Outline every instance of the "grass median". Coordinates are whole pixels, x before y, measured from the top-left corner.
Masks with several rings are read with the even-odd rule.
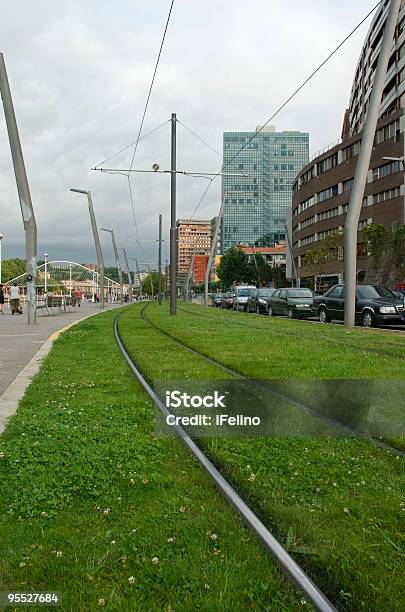
[[[301,594],[285,579],[254,538],[220,496],[204,472],[177,440],[156,438],[153,428],[153,404],[144,390],[134,379],[117,348],[113,334],[113,319],[116,313],[106,313],[82,322],[60,336],[28,389],[17,412],[0,438],[0,535],[2,542],[0,565],[0,591],[58,591],[62,593],[62,610],[86,611],[99,609],[127,611],[164,610],[174,612],[240,610],[256,609],[273,611],[310,609]],[[151,341],[148,358],[158,361],[157,346]]]
[[[403,578],[405,552],[403,531],[405,506],[403,499],[404,484],[403,459],[375,447],[366,440],[339,438],[260,438],[254,439],[219,438],[203,441],[214,460],[284,543],[341,610],[401,610],[405,608]],[[150,305],[146,315],[163,329],[192,347],[246,375],[258,378],[287,377],[330,378],[405,377],[404,366],[401,361],[402,339],[386,334],[380,335],[361,330],[348,333],[341,327],[316,326],[297,321],[272,320],[240,314],[206,311],[188,306],[186,312],[180,308],[176,318],[170,317],[166,306]],[[166,379],[218,379],[229,376],[213,364],[209,364],[151,328],[141,319],[139,307],[127,312],[120,322],[120,332],[133,357],[151,381]]]

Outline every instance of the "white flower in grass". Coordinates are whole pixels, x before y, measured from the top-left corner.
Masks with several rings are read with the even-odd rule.
[[[171,537],[167,539],[167,542],[171,543],[176,541],[177,540],[173,537]]]
[[[248,479],[250,481],[255,481],[256,477],[257,476],[253,473],[251,473]]]
[[[152,563],[154,564],[158,564],[159,562],[159,561],[158,557],[153,557],[152,559]]]
[[[182,506],[179,508],[179,511],[183,513],[186,512],[186,508]]]
[[[129,584],[131,584],[131,585],[135,583],[135,579],[134,576],[130,576],[128,579]]]
[[[105,605],[105,599],[103,598],[99,598],[98,601],[98,606],[100,606],[100,607]]]
[[[345,513],[349,513],[349,509],[346,507],[344,507],[344,511]]]
[[[61,551],[57,551],[56,553],[56,557],[59,558],[61,558],[63,556],[63,552]]]
[[[110,513],[110,508],[107,508],[103,510],[103,515],[106,516]]]

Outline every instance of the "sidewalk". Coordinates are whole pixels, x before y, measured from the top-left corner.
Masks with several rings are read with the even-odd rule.
[[[10,384],[23,369],[50,336],[60,329],[91,314],[101,312],[98,304],[83,302],[80,308],[73,312],[59,312],[52,316],[37,315],[37,325],[28,325],[26,312],[22,315],[16,315],[12,316],[8,307],[5,308],[5,314],[0,316],[0,398]],[[120,303],[108,304],[105,310],[120,306]]]

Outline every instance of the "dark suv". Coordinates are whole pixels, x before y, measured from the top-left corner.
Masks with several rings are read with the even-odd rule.
[[[403,301],[399,298],[389,289],[385,287],[377,285],[358,285],[356,288],[356,299],[355,312],[356,322],[361,324],[365,327],[371,327],[380,325],[399,324],[405,324],[405,314]],[[318,316],[320,322],[329,322],[332,320],[344,320],[344,285],[335,285],[322,296],[316,296],[313,301],[314,315]]]

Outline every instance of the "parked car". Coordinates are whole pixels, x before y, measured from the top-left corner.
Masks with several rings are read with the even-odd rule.
[[[211,299],[211,306],[216,307],[220,307],[222,303],[222,293],[215,293],[217,294],[212,294]]]
[[[259,288],[252,292],[252,294],[248,297],[247,306],[247,312],[255,312],[258,314],[263,313],[268,314],[268,307],[270,298],[275,291],[275,288]]]
[[[295,318],[307,318],[313,316],[313,304],[314,294],[310,288],[280,288],[273,293],[269,300],[268,312],[270,316],[277,315],[285,315],[292,319]]]
[[[235,291],[233,299],[233,308],[236,310],[242,310],[247,311],[247,301],[249,296],[256,290],[256,286],[251,286],[245,285],[247,286],[239,286],[235,287]]]
[[[356,322],[361,324],[365,327],[371,327],[380,325],[397,324],[405,324],[405,313],[403,299],[399,298],[389,289],[383,286],[375,285],[358,285],[356,288],[356,293],[355,316]],[[322,296],[318,296],[314,298],[314,314],[318,316],[320,322],[329,322],[332,320],[344,320],[344,285],[340,284],[334,286],[330,289]]]
[[[233,299],[234,295],[233,292],[227,292],[222,294],[221,303],[221,307],[224,308],[228,309],[233,308]]]

